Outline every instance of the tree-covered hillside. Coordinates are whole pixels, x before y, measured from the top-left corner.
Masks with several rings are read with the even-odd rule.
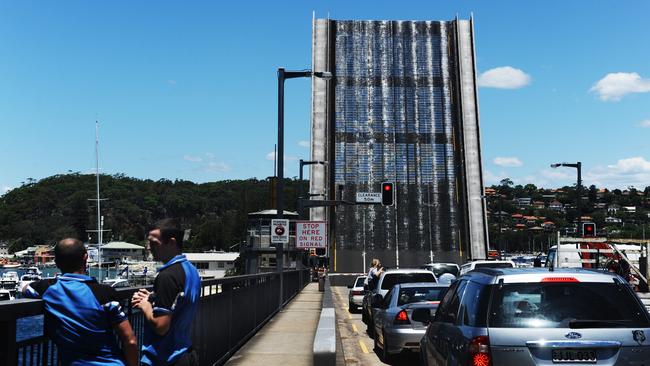
[[[179,217],[185,228],[192,229],[188,247],[195,250],[210,249],[237,250],[235,245],[245,240],[247,213],[271,208],[271,181],[254,179],[221,181],[201,184],[178,180],[142,180],[119,175],[101,175],[100,180],[101,197],[109,199],[102,202],[102,213],[104,217],[104,228],[112,230],[104,235],[105,241],[120,240],[136,243],[144,243],[147,227],[156,220],[167,217]],[[5,241],[10,244],[10,251],[20,250],[30,245],[52,244],[64,237],[72,236],[88,240],[88,231],[97,229],[96,202],[92,200],[96,197],[95,175],[69,174],[52,176],[36,182],[32,180],[27,184],[13,190],[0,197],[0,242]],[[285,210],[295,210],[298,186],[298,180],[285,179]],[[307,183],[303,182],[304,193],[307,189]],[[93,233],[92,242],[97,240]]]

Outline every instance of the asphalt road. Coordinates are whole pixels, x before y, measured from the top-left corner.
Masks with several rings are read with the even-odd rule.
[[[360,310],[353,313],[348,312],[348,294],[349,288],[337,286],[332,288],[338,329],[342,342],[345,365],[419,365],[419,354],[412,352],[403,352],[399,355],[395,355],[389,363],[385,363],[381,361],[378,354],[379,350],[374,350],[374,341],[366,332],[367,326],[362,322]]]

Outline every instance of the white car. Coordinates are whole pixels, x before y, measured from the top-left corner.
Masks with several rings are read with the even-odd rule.
[[[461,266],[460,273],[462,275],[475,269],[480,268],[515,268],[516,266],[514,262],[510,260],[477,260],[465,264]]]
[[[348,286],[349,290],[349,311],[352,312],[356,310],[362,306],[363,299],[365,291],[364,288],[364,283],[367,277],[368,276],[358,276],[355,280],[353,285]]]

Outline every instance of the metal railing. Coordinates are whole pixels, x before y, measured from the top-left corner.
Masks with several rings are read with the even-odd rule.
[[[279,272],[239,276],[201,281],[201,297],[193,328],[193,347],[197,351],[200,365],[222,365],[270,319],[280,310],[279,303]],[[53,366],[59,364],[56,346],[48,337],[41,335],[16,341],[18,319],[41,315],[44,309],[42,300],[20,299],[19,300],[0,302],[0,365],[11,366]],[[310,282],[309,270],[283,271],[283,307]],[[127,288],[118,290],[140,346],[144,331],[144,319],[139,310],[130,308],[130,298],[137,288]]]

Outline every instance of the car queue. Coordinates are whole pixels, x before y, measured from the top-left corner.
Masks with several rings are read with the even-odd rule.
[[[461,275],[451,283],[438,283],[438,279],[446,273],[433,274],[431,263],[428,269],[414,269],[384,270],[373,289],[358,286],[365,276],[356,279],[354,296],[350,290],[350,312],[356,311],[361,292],[362,321],[367,325],[367,332],[373,339],[376,352],[385,363],[403,351],[413,351],[419,353],[422,366],[469,365],[475,366],[504,365],[574,365],[587,364],[620,365],[644,365],[650,358],[650,342],[646,338],[650,329],[650,317],[641,301],[626,281],[618,275],[601,271],[582,269],[517,268],[497,262],[492,268],[483,262],[455,273]]]

